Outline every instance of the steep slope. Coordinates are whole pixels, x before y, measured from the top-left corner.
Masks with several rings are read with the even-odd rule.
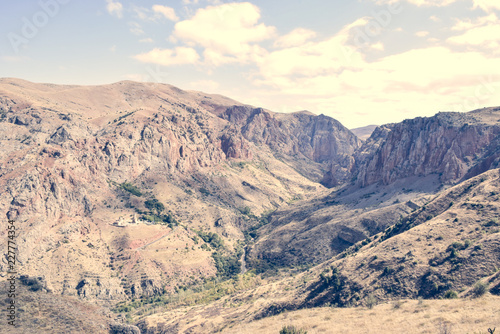
[[[354,162],[353,155],[360,145],[359,139],[351,132],[336,120],[323,115],[317,116],[305,111],[288,114],[280,114],[272,113],[261,108],[254,108],[243,106],[237,106],[223,110],[216,110],[216,114],[221,118],[225,119],[239,129],[245,138],[257,144],[264,144],[270,147],[276,157],[283,159],[306,176],[320,182],[329,187],[337,186],[349,179]]]
[[[348,189],[336,191],[326,196],[298,203],[291,207],[279,209],[268,218],[270,223],[262,227],[257,231],[258,237],[253,245],[249,248],[247,259],[252,265],[260,270],[271,267],[279,267],[323,262],[356,243],[383,230],[394,222],[406,216],[416,209],[424,205],[430,194],[434,193],[440,186],[437,177],[406,179],[389,186],[377,186],[373,185],[362,189]],[[409,183],[413,183],[413,188],[405,188]]]
[[[419,118],[403,121],[402,123],[387,125],[376,131],[359,152],[356,160],[357,169],[354,175],[357,185],[364,186],[381,182],[385,184],[389,184],[399,179],[411,176],[426,176],[432,174],[439,174],[441,183],[452,183],[461,180],[475,164],[484,159],[485,152],[492,141],[497,138],[500,133],[500,108],[490,108],[468,113],[439,113],[433,117]],[[376,150],[373,145],[380,136],[382,132],[386,132],[384,140]]]

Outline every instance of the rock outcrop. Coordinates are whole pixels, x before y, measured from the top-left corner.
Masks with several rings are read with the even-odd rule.
[[[353,154],[360,147],[361,143],[357,137],[340,123],[331,117],[321,115],[317,116],[306,111],[289,114],[278,114],[267,111],[261,108],[253,108],[246,106],[233,106],[221,112],[217,112],[218,116],[237,126],[244,138],[258,145],[265,145],[271,148],[275,156],[286,159],[296,169],[329,187],[341,184],[348,180],[354,163]],[[317,162],[318,170],[315,177],[309,169]],[[309,165],[305,169],[304,164]]]
[[[485,158],[493,161],[495,146],[490,144],[500,135],[500,124],[493,122],[486,122],[480,117],[481,113],[440,113],[432,117],[417,118],[377,128],[356,155],[356,162],[357,166],[354,176],[357,184],[364,187],[376,183],[390,184],[399,179],[415,176],[426,176],[432,174],[439,174],[441,183],[452,183],[461,180],[469,171],[473,167]]]

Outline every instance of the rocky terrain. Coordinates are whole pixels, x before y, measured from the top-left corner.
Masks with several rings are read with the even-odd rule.
[[[430,299],[479,298],[489,290],[492,295],[500,296],[500,224],[498,220],[498,191],[500,184],[500,172],[497,168],[451,188],[429,199],[425,206],[415,210],[385,230],[350,247],[340,254],[297,275],[288,268],[281,269],[278,278],[254,288],[228,296],[205,306],[193,306],[145,317],[138,325],[145,333],[166,333],[177,330],[181,332],[237,332],[237,328],[253,328],[248,323],[287,312],[322,307],[371,307],[380,303],[396,303],[400,300]],[[494,328],[500,324],[500,318],[494,311],[485,309],[468,328],[485,320],[482,326]],[[424,323],[438,331],[439,319]],[[445,322],[455,326],[464,321],[449,319]],[[297,319],[307,311],[298,312]],[[499,303],[497,296],[492,303]],[[334,332],[343,332],[338,327]],[[227,321],[220,321],[222,316]],[[282,321],[282,326],[289,323]],[[309,329],[312,323],[307,322]]]
[[[224,251],[231,253],[243,236],[242,230],[256,223],[255,215],[274,210],[300,198],[308,198],[326,189],[317,182],[339,157],[347,161],[359,143],[355,136],[331,118],[307,114],[281,115],[245,106],[226,98],[182,91],[172,86],[124,82],[102,87],[61,86],[31,83],[13,79],[2,79],[0,88],[1,136],[0,183],[4,192],[0,205],[7,218],[17,220],[19,232],[19,258],[24,274],[44,277],[53,293],[111,302],[137,296],[158,294],[194,280],[214,276],[217,270],[211,257],[215,248],[198,242],[201,228],[207,233],[215,233],[225,244]],[[161,213],[146,207],[148,200],[161,202]],[[308,178],[302,175],[308,164],[312,164]],[[339,172],[339,180],[348,172],[350,161],[345,170]],[[292,139],[299,133],[305,133],[298,139]]]
[[[488,108],[466,113],[448,112],[367,129],[355,134],[332,118],[303,111],[286,115],[242,104],[225,97],[189,91],[162,84],[123,82],[102,86],[67,86],[32,83],[17,79],[0,79],[0,186],[2,191],[0,233],[6,241],[7,219],[16,221],[19,273],[24,277],[23,295],[31,301],[43,299],[48,306],[38,317],[26,317],[25,332],[37,328],[53,333],[68,328],[94,332],[211,333],[292,310],[329,306],[365,306],[375,302],[419,297],[428,299],[475,296],[478,281],[492,294],[499,294],[500,245],[498,215],[500,108]],[[62,327],[50,327],[43,318],[52,313],[64,319],[63,310],[51,307],[59,302],[76,304],[75,310],[85,310],[61,321]],[[95,314],[96,321],[81,327],[83,313]],[[0,263],[1,280],[5,280],[6,264]],[[28,288],[36,281],[39,289]]]

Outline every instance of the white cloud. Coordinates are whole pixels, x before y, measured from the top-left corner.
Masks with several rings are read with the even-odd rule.
[[[376,34],[362,36],[373,19],[364,17],[344,27],[334,35],[320,40],[314,31],[303,29],[296,29],[278,38],[275,29],[260,22],[261,16],[258,8],[249,3],[233,3],[200,9],[188,20],[177,23],[169,40],[184,46],[173,49],[155,49],[150,52],[136,56],[139,61],[164,65],[199,64],[202,58],[205,65],[219,65],[231,63],[247,63],[257,68],[246,74],[251,87],[240,94],[231,89],[231,96],[248,102],[248,96],[253,96],[252,104],[278,110],[307,109],[332,116],[349,126],[390,122],[423,115],[431,115],[440,110],[452,110],[465,111],[486,105],[499,105],[500,77],[490,76],[492,69],[500,68],[500,59],[494,57],[495,50],[500,50],[498,38],[500,34],[498,19],[494,14],[479,19],[458,21],[449,31],[457,35],[450,37],[445,44],[429,37],[429,32],[421,31],[416,33],[425,43],[434,42],[436,46],[424,47],[373,59],[370,54],[380,55],[385,45],[379,41]],[[211,80],[198,80],[189,85],[194,89],[205,91],[221,90],[217,83]],[[274,48],[265,50],[260,42],[274,38]],[[484,80],[489,80],[496,91],[492,94],[492,89],[485,89],[480,86]],[[416,4],[431,5],[429,1],[409,0]],[[479,87],[483,94],[479,98],[476,93]],[[200,56],[194,47],[200,48]]]
[[[380,42],[378,42],[370,46],[371,48],[375,50],[382,51],[384,50],[384,45]]]
[[[500,23],[496,15],[492,13],[489,16],[481,17],[475,20],[470,20],[458,21],[452,29],[455,31],[462,31],[461,35],[453,36],[447,39],[447,42],[454,45],[462,46],[487,53],[491,55],[499,55],[500,53],[499,46],[500,48]]]
[[[469,30],[474,28],[483,26],[491,23],[495,24],[499,21],[498,20],[497,16],[493,13],[487,16],[481,17],[480,17],[475,20],[467,19],[460,20],[456,20],[455,24],[451,29],[456,31],[460,31]]]
[[[275,41],[274,46],[278,48],[286,48],[290,47],[299,46],[303,44],[307,41],[315,37],[316,37],[316,32],[308,29],[301,28],[297,28],[290,32],[290,33],[279,38]]]
[[[485,25],[487,26],[478,27],[468,30],[462,35],[450,37],[447,41],[452,44],[470,46],[482,47],[498,54],[498,49],[500,46],[500,24]]]
[[[497,0],[474,0],[474,8],[476,8],[478,7],[482,9],[486,12],[490,12],[493,10],[500,10],[500,2]]]
[[[450,110],[465,111],[483,106],[500,104],[497,97],[500,90],[500,76],[490,78],[491,69],[500,68],[500,59],[492,58],[490,54],[472,50],[468,51],[455,51],[443,46],[420,48],[380,58],[375,61],[368,61],[363,54],[367,51],[379,48],[378,42],[356,47],[356,31],[366,25],[367,19],[361,19],[345,27],[334,36],[319,42],[306,42],[300,46],[281,49],[267,54],[259,64],[259,75],[252,77],[255,91],[251,94],[260,98],[260,105],[276,110],[285,110],[298,104],[314,112],[327,114],[350,126],[368,124],[379,124],[396,121],[411,117],[422,116],[422,111],[430,115],[440,110]],[[496,88],[496,94],[480,85],[485,78],[493,82],[489,85]],[[483,36],[500,36],[500,33],[482,31]],[[480,36],[470,36],[471,40],[481,41]],[[475,94],[479,87],[483,94],[478,98]]]
[[[179,20],[179,19],[176,14],[174,9],[170,7],[159,5],[154,5],[152,8],[155,13],[157,13],[161,14],[166,18],[170,20],[175,22]]]
[[[192,64],[196,63],[199,59],[199,55],[194,49],[186,47],[177,47],[173,50],[169,49],[162,49],[156,48],[149,52],[141,54],[134,56],[134,58],[142,62],[148,63],[152,63],[165,66],[179,65]]]
[[[139,23],[135,22],[129,22],[128,24],[130,28],[129,27],[130,32],[137,36],[145,34],[144,33],[144,32],[141,25]]]
[[[429,35],[429,31],[419,31],[415,33],[415,36],[420,37],[425,37]]]
[[[207,61],[211,62],[215,65],[231,62],[245,62],[252,61],[261,56],[263,49],[254,44],[263,41],[272,37],[275,35],[275,27],[269,27],[262,23],[259,24],[260,14],[259,8],[252,4],[247,2],[242,3],[231,3],[199,9],[191,19],[179,22],[175,26],[173,38],[191,45],[199,45],[205,48],[204,56],[208,56]]]
[[[155,41],[151,38],[145,38],[138,41],[141,43],[152,43]]]
[[[107,0],[107,7],[106,7],[109,14],[114,15],[119,18],[122,18],[123,16],[123,6],[120,2],[111,0]]]

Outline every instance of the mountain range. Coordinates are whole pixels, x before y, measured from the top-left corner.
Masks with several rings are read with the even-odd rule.
[[[25,303],[44,299],[48,311],[27,317],[18,327],[19,333],[40,332],[39,323],[50,333],[75,328],[89,314],[95,314],[95,322],[86,324],[96,333],[211,333],[279,314],[314,307],[360,307],[370,303],[409,298],[437,299],[452,295],[462,297],[474,295],[479,281],[494,295],[500,295],[500,233],[498,218],[500,143],[500,107],[486,108],[465,113],[449,112],[351,131],[333,118],[305,111],[283,114],[247,105],[222,96],[182,90],[171,85],[125,81],[101,86],[37,84],[18,79],[0,78],[0,185],[2,192],[0,209],[4,214],[0,233],[6,241],[8,219],[16,221],[18,269]],[[57,303],[77,305],[69,320],[65,310],[56,308]],[[2,281],[6,281],[7,263],[1,262]],[[53,324],[47,321],[47,313],[54,316]]]

